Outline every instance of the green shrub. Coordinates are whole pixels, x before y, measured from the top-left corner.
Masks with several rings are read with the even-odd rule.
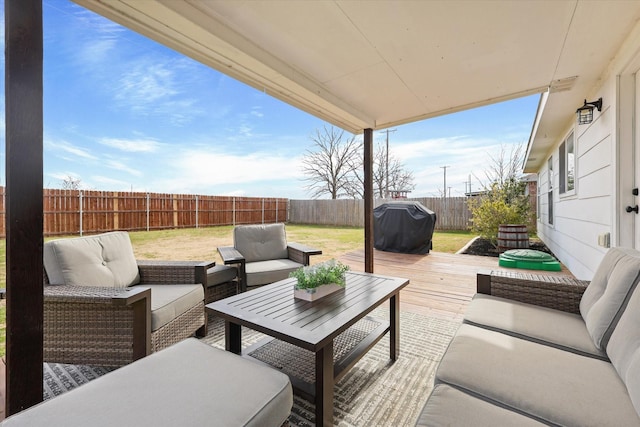
[[[514,179],[509,179],[501,185],[497,183],[484,195],[469,199],[468,205],[472,215],[471,224],[471,228],[473,232],[490,241],[495,246],[497,246],[497,238],[500,224],[521,224],[528,225],[532,214],[528,196],[524,195],[524,188],[525,184]]]

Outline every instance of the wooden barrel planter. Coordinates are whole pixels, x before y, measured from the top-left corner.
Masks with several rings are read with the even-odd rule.
[[[526,225],[516,224],[501,224],[499,226],[497,242],[499,252],[501,253],[508,250],[515,249],[524,249],[529,248],[529,237]]]

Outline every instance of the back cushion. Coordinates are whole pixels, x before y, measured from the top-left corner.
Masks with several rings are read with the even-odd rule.
[[[139,272],[128,233],[124,232],[112,232],[99,235],[86,237],[56,240],[45,243],[43,261],[50,284],[65,285],[115,287],[126,287],[140,282]]]
[[[245,258],[247,262],[252,262],[276,259],[284,259],[288,258],[287,244],[284,224],[280,223],[276,224],[237,226],[234,230],[234,246]]]
[[[624,309],[607,345],[607,353],[615,369],[626,386],[635,409],[640,416],[640,292],[637,285],[627,299],[626,298]]]
[[[640,278],[640,252],[630,249],[612,248],[603,260],[605,267],[601,264],[594,276],[594,280],[588,286],[580,303],[580,311],[595,345],[600,349],[605,348],[621,312],[621,308],[628,294]]]

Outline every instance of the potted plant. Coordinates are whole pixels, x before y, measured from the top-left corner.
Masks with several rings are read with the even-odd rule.
[[[289,277],[296,278],[297,282],[294,286],[294,297],[308,301],[313,301],[340,290],[344,289],[346,283],[345,274],[349,267],[333,259],[311,266],[302,267],[290,273]]]

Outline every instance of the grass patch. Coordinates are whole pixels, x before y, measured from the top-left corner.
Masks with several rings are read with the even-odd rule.
[[[136,257],[140,259],[189,260],[212,260],[221,261],[217,253],[217,247],[233,245],[233,226],[203,228],[144,231],[129,232]],[[323,255],[313,257],[313,263],[339,257],[346,253],[363,249],[364,241],[364,228],[288,224],[286,227],[287,239],[323,250]],[[433,251],[451,253],[455,253],[474,237],[473,233],[454,231],[450,232],[435,232],[433,236]],[[6,300],[0,300],[0,357],[5,355],[6,329]],[[6,288],[6,239],[0,239],[0,288]]]

